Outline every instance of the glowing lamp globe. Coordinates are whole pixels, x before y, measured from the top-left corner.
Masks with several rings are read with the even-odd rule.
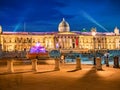
[[[92,36],[95,36],[96,34],[96,32],[92,32]]]

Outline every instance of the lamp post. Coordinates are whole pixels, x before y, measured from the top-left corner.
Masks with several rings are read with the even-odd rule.
[[[96,31],[92,31],[93,40],[94,46],[94,54],[93,65],[96,65],[96,60],[95,62],[96,57],[95,46],[95,39]]]

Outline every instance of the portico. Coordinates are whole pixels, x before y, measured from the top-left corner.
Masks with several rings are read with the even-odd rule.
[[[78,44],[79,38],[79,36],[77,34],[69,32],[65,32],[67,33],[60,33],[56,34],[54,39],[56,48],[65,49],[71,49],[75,48],[73,49],[78,48],[79,44],[78,46],[79,42]]]

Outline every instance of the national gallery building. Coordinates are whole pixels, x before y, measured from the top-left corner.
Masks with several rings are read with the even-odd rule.
[[[119,29],[116,27],[114,30],[114,32],[107,33],[105,32],[97,32],[96,28],[92,28],[91,31],[92,32],[72,32],[70,31],[70,27],[68,23],[63,19],[58,26],[58,32],[6,32],[2,31],[2,27],[0,25],[0,42],[2,50],[3,51],[21,51],[25,50],[29,51],[30,47],[35,45],[36,43],[40,43],[42,47],[43,46],[48,50],[54,49],[67,50],[101,50],[105,50],[120,49],[120,40]]]

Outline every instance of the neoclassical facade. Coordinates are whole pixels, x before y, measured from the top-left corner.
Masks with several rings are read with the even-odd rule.
[[[38,42],[48,50],[54,49],[58,48],[62,50],[71,50],[69,49],[76,50],[85,50],[83,49],[92,50],[105,50],[110,49],[108,50],[116,49],[120,49],[120,40],[119,29],[116,27],[113,32],[108,33],[104,32],[103,33],[97,32],[96,28],[92,28],[91,31],[92,32],[72,32],[70,31],[70,27],[68,23],[68,22],[65,21],[65,19],[63,19],[58,26],[58,32],[6,32],[2,31],[2,27],[0,25],[0,43],[2,47],[2,51],[21,51],[25,50],[29,51],[30,47],[34,45]]]

